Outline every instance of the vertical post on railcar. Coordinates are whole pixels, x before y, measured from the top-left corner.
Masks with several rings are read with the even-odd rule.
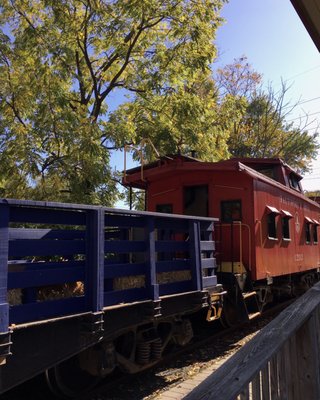
[[[103,296],[104,290],[104,232],[104,220],[105,216],[103,208],[88,210],[87,213],[86,236],[86,274],[85,289],[86,311],[91,311],[94,313],[100,313],[103,307],[104,300]]]
[[[190,253],[191,266],[192,282],[193,290],[202,290],[203,288],[202,282],[201,259],[200,236],[200,222],[192,220],[189,223],[189,235],[190,245],[189,249]]]
[[[132,210],[133,200],[133,189],[131,184],[129,187],[129,209]]]
[[[10,344],[9,321],[9,306],[7,298],[8,276],[8,265],[9,243],[9,204],[1,204],[0,209],[0,365],[5,363],[6,356],[10,354]]]
[[[159,285],[157,284],[156,267],[156,260],[155,237],[155,224],[154,217],[146,217],[145,235],[147,248],[146,253],[146,286],[149,290],[149,294],[153,301],[159,301]]]

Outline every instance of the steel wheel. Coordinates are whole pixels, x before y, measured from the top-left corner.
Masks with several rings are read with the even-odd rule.
[[[50,369],[46,370],[45,375],[46,381],[49,388],[52,393],[59,398],[74,398],[90,390],[100,381],[100,377],[92,375],[80,368],[78,356],[74,356]]]

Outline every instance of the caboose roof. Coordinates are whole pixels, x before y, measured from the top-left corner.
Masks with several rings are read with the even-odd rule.
[[[310,200],[302,193],[287,186],[283,183],[270,178],[258,171],[268,167],[273,167],[280,168],[288,176],[293,175],[298,182],[303,178],[297,173],[280,158],[236,158],[215,162],[205,162],[192,157],[180,155],[167,155],[152,163],[125,171],[123,182],[124,186],[129,186],[141,189],[147,189],[148,183],[170,176],[174,173],[180,175],[190,172],[198,171],[200,173],[206,171],[218,172],[231,171],[238,171],[250,176],[251,178],[266,182],[271,185],[300,197],[307,201],[314,202]]]
[[[146,181],[151,178],[160,177],[161,175],[169,173],[173,171],[194,170],[210,170],[214,171],[219,170],[250,170],[250,176],[258,176],[262,175],[258,171],[264,168],[279,166],[285,169],[287,175],[293,174],[298,182],[303,178],[297,173],[280,158],[234,158],[217,162],[205,162],[192,157],[180,155],[168,155],[158,159],[157,161],[138,167],[133,168],[124,172],[124,177],[123,182],[125,185],[139,188],[146,188]]]

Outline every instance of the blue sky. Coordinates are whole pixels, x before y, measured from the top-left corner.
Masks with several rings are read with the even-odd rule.
[[[218,30],[217,39],[217,45],[219,50],[218,65],[224,65],[232,62],[234,58],[246,55],[249,62],[255,70],[262,74],[265,83],[271,83],[275,89],[280,88],[282,78],[290,88],[285,99],[293,104],[300,103],[289,117],[293,119],[296,124],[309,122],[308,130],[313,133],[317,128],[320,121],[320,54],[317,49],[289,0],[231,0],[223,9],[222,14],[226,21],[224,25]],[[303,189],[308,190],[320,189],[320,157],[317,161],[313,163],[313,172],[305,176],[303,181]]]
[[[232,62],[234,58],[245,55],[254,69],[263,75],[263,79],[266,84],[271,83],[275,90],[281,87],[281,79],[285,81],[290,88],[285,99],[291,103],[300,103],[289,117],[293,119],[295,124],[309,122],[308,131],[314,132],[320,122],[320,54],[310,37],[292,5],[290,0],[231,0],[223,9],[222,14],[227,21],[218,31],[216,42],[219,50],[217,65],[224,65]],[[308,190],[320,189],[320,159],[313,163],[313,172],[305,176],[303,182],[303,189]],[[304,117],[309,113],[309,118]]]
[[[320,54],[314,44],[289,0],[232,0],[223,8],[222,15],[226,20],[225,24],[218,29],[216,43],[219,55],[212,68],[217,68],[233,62],[234,59],[245,55],[254,69],[263,75],[263,80],[266,85],[270,83],[276,91],[281,88],[281,80],[285,81],[290,88],[286,97],[286,101],[292,103],[300,103],[295,109],[293,114],[289,116],[297,124],[307,122],[305,116],[309,114],[308,123],[310,132],[314,132],[320,122]],[[302,187],[306,190],[320,190],[320,157],[314,164],[313,172],[305,176]],[[120,170],[123,166],[123,154],[113,159]]]

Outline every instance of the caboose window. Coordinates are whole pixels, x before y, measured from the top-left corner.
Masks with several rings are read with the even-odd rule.
[[[310,225],[312,225],[308,222],[306,222],[305,225],[305,233],[306,243],[310,243],[311,239]]]
[[[278,209],[276,207],[267,205],[266,207],[267,215],[267,222],[268,238],[270,239],[277,240],[277,229],[276,218],[280,213]]]
[[[315,225],[312,225],[313,233],[313,241],[315,244],[318,243],[318,234],[317,229],[318,225],[317,224],[313,224]]]
[[[229,222],[229,223],[233,221],[241,221],[242,219],[242,215],[241,200],[233,200],[229,201],[222,201],[221,204],[221,216],[222,222]]]
[[[293,217],[291,213],[289,211],[285,210],[281,210],[282,218],[282,238],[285,240],[290,240],[290,224],[289,220]]]
[[[294,174],[292,172],[289,176],[289,183],[290,187],[298,191],[301,191],[301,189],[298,177]]]
[[[290,240],[290,236],[289,219],[291,218],[284,216],[286,217],[282,217],[282,236],[284,240]]]
[[[276,219],[277,214],[273,212],[267,215],[268,236],[268,237],[272,239],[277,239]]]

